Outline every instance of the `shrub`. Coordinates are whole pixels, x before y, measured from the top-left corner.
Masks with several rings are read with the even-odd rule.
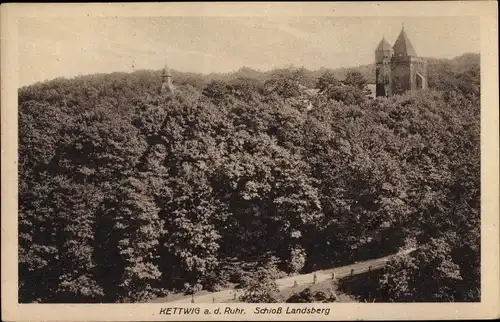
[[[278,271],[274,266],[260,267],[253,275],[253,276],[244,281],[245,288],[244,293],[240,298],[241,302],[252,303],[275,303],[280,302],[279,288],[276,283],[276,279],[278,276]]]
[[[288,303],[310,303],[314,302],[314,298],[310,288],[306,288],[306,289],[300,292],[293,295],[285,301]]]
[[[291,252],[289,261],[288,262],[288,268],[291,273],[297,273],[301,271],[305,264],[306,260],[306,253],[304,249],[302,248],[293,248]]]

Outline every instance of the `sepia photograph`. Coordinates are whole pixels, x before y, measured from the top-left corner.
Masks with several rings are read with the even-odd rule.
[[[417,303],[485,303],[482,270],[485,217],[482,175],[484,89],[498,84],[484,84],[484,44],[481,15],[416,15],[389,12],[372,16],[320,14],[259,15],[157,14],[150,10],[147,15],[70,14],[29,14],[16,18],[16,57],[13,116],[15,143],[14,187],[13,218],[16,228],[14,255],[17,304],[155,304],[154,318],[195,318],[210,304],[209,316],[221,314],[226,319],[273,316],[328,317],[338,304]],[[498,253],[498,201],[488,210],[497,231],[488,231]],[[498,112],[498,100],[485,104]],[[161,4],[166,10],[176,4]],[[243,304],[260,304],[247,309]],[[5,142],[2,122],[2,150]]]

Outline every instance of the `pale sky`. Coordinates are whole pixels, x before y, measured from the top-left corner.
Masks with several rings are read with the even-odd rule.
[[[19,61],[21,86],[58,77],[71,77],[83,74],[104,73],[117,71],[130,72],[140,69],[161,69],[166,62],[172,70],[206,73],[235,71],[244,66],[264,71],[290,65],[303,66],[309,69],[349,67],[372,63],[374,59],[374,51],[383,36],[393,45],[403,25],[419,57],[451,58],[467,52],[480,52],[480,26],[478,17],[299,17],[269,16],[268,17],[133,17],[101,18],[97,17],[47,18],[22,18],[19,23]]]

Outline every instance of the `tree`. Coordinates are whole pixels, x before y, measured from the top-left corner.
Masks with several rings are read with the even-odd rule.
[[[240,77],[230,82],[231,93],[236,97],[241,100],[248,102],[258,100],[263,91],[263,86],[260,81],[256,79],[245,77]]]
[[[253,277],[252,277],[245,283],[247,286],[244,291],[244,294],[240,298],[241,301],[247,303],[277,303],[281,300],[279,296],[279,289],[275,281],[277,277],[277,273],[275,268],[271,267],[260,267],[257,271]]]
[[[316,83],[316,87],[320,92],[324,92],[326,91],[331,87],[336,87],[340,85],[340,83],[332,72],[328,71],[324,73],[318,78],[318,79]]]
[[[114,194],[110,195],[104,202],[106,206],[104,215],[109,217],[113,222],[108,240],[113,242],[105,247],[110,248],[116,247],[115,257],[100,258],[102,266],[116,265],[116,262],[120,263],[117,290],[121,301],[128,302],[142,301],[153,296],[159,291],[158,282],[161,273],[158,268],[155,261],[160,239],[163,233],[163,222],[159,216],[158,209],[149,195],[147,186],[138,179],[130,177],[120,182]],[[112,253],[113,249],[105,249],[104,253]],[[100,277],[106,280],[106,275]]]
[[[158,94],[158,73],[150,72],[102,74],[55,80],[19,89],[19,296],[22,302],[137,302],[167,291],[176,292],[194,288],[216,289],[229,280],[247,287],[246,301],[277,301],[274,279],[285,272],[304,272],[390,254],[402,248],[417,247],[418,251],[390,263],[382,280],[369,284],[371,288],[383,290],[386,301],[477,301],[480,297],[480,114],[478,66],[452,63],[441,71],[436,68],[432,83],[443,90],[410,92],[385,99],[365,100],[362,88],[362,77],[355,73],[348,74],[347,84],[339,84],[330,72],[320,76],[317,83],[322,92],[309,98],[315,107],[309,111],[296,107],[314,74],[304,69],[284,69],[267,73],[251,72],[252,80],[231,75],[178,74],[184,81],[207,85],[204,90],[180,83],[175,95],[165,98]],[[329,296],[318,294],[316,301],[331,301]]]
[[[295,73],[292,71],[286,70],[284,71],[277,71],[265,82],[264,87],[265,92],[268,95],[276,94],[279,98],[285,99],[297,97],[301,94],[300,85],[300,73]]]
[[[356,71],[349,71],[346,76],[346,78],[344,82],[346,85],[349,85],[359,89],[362,90],[365,88],[367,82],[366,80],[360,72]]]
[[[347,86],[333,86],[328,88],[325,93],[328,98],[334,100],[345,103],[347,105],[359,105],[365,101],[366,99],[364,92],[357,87],[349,85]]]
[[[218,104],[222,102],[226,99],[230,92],[230,90],[229,86],[225,82],[218,80],[213,80],[204,87],[202,93],[205,96],[211,99],[214,103]]]

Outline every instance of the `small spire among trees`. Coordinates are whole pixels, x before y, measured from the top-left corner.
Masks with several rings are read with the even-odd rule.
[[[163,95],[167,95],[172,94],[175,90],[175,88],[172,82],[172,77],[170,71],[166,63],[165,65],[162,72],[162,79],[161,94]]]

